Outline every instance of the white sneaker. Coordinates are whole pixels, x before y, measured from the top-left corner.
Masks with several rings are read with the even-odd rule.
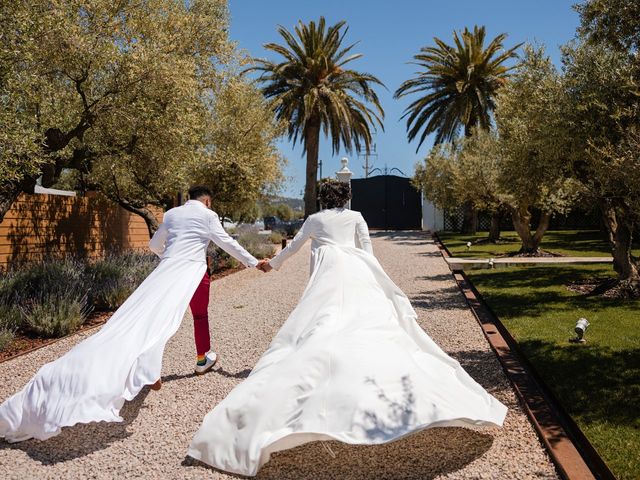
[[[205,358],[206,362],[204,365],[196,365],[195,370],[195,375],[202,375],[206,373],[212,369],[215,365],[217,361],[217,353],[210,351],[205,354]]]

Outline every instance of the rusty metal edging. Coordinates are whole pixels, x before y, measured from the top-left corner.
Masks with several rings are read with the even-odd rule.
[[[469,305],[492,349],[496,354],[523,407],[562,478],[570,480],[617,480],[613,474],[578,426],[562,407],[554,395],[544,384],[533,367],[519,349],[518,344],[487,304],[464,272],[451,272]],[[431,233],[443,257],[452,256],[436,234]]]

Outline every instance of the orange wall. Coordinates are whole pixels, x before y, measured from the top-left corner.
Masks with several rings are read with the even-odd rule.
[[[0,222],[0,267],[42,260],[67,254],[71,254],[83,257],[94,257],[112,250],[123,249],[146,249],[149,239],[148,230],[142,217],[130,213],[101,196],[71,197],[51,195],[28,195],[22,194]],[[163,210],[153,207],[157,217],[161,222]]]

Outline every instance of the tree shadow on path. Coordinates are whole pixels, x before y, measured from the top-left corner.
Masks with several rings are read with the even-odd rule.
[[[0,443],[0,450],[10,449],[24,451],[28,456],[44,465],[53,465],[89,455],[94,452],[108,448],[111,444],[130,437],[129,426],[135,421],[144,405],[144,400],[151,390],[146,386],[132,401],[126,402],[120,412],[123,422],[118,423],[112,422],[94,422],[87,424],[80,424],[70,427],[64,427],[59,435],[43,441],[33,439],[13,444],[5,442]]]

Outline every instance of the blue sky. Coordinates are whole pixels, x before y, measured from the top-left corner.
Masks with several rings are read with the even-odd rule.
[[[378,93],[385,111],[384,132],[379,130],[375,135],[378,157],[373,166],[380,168],[398,168],[408,176],[412,174],[415,163],[426,155],[432,144],[432,139],[427,139],[416,154],[416,143],[409,144],[406,138],[405,123],[400,117],[412,97],[394,101],[393,93],[404,80],[413,76],[416,66],[407,64],[422,46],[431,45],[434,35],[450,44],[453,31],[478,24],[486,26],[488,39],[506,31],[509,36],[504,44],[508,47],[524,41],[543,43],[554,62],[560,66],[560,46],[573,38],[579,21],[577,14],[571,7],[577,0],[538,0],[534,1],[514,0],[462,0],[448,1],[422,0],[325,0],[321,1],[301,0],[230,0],[231,24],[230,37],[253,56],[275,59],[262,45],[269,42],[282,43],[276,29],[278,24],[292,30],[297,21],[317,20],[322,14],[331,24],[344,19],[350,28],[345,41],[349,43],[360,42],[354,51],[365,56],[351,64],[353,68],[374,74],[386,85],[387,90],[379,88]],[[288,178],[283,194],[294,197],[301,197],[304,184],[305,161],[300,144],[295,147],[285,138],[277,144],[288,162],[285,172]],[[323,162],[323,176],[330,176],[340,168],[340,158],[347,155],[350,160],[349,165],[356,178],[364,176],[364,160],[343,152],[334,155],[328,142],[322,140],[320,148],[320,158]]]

